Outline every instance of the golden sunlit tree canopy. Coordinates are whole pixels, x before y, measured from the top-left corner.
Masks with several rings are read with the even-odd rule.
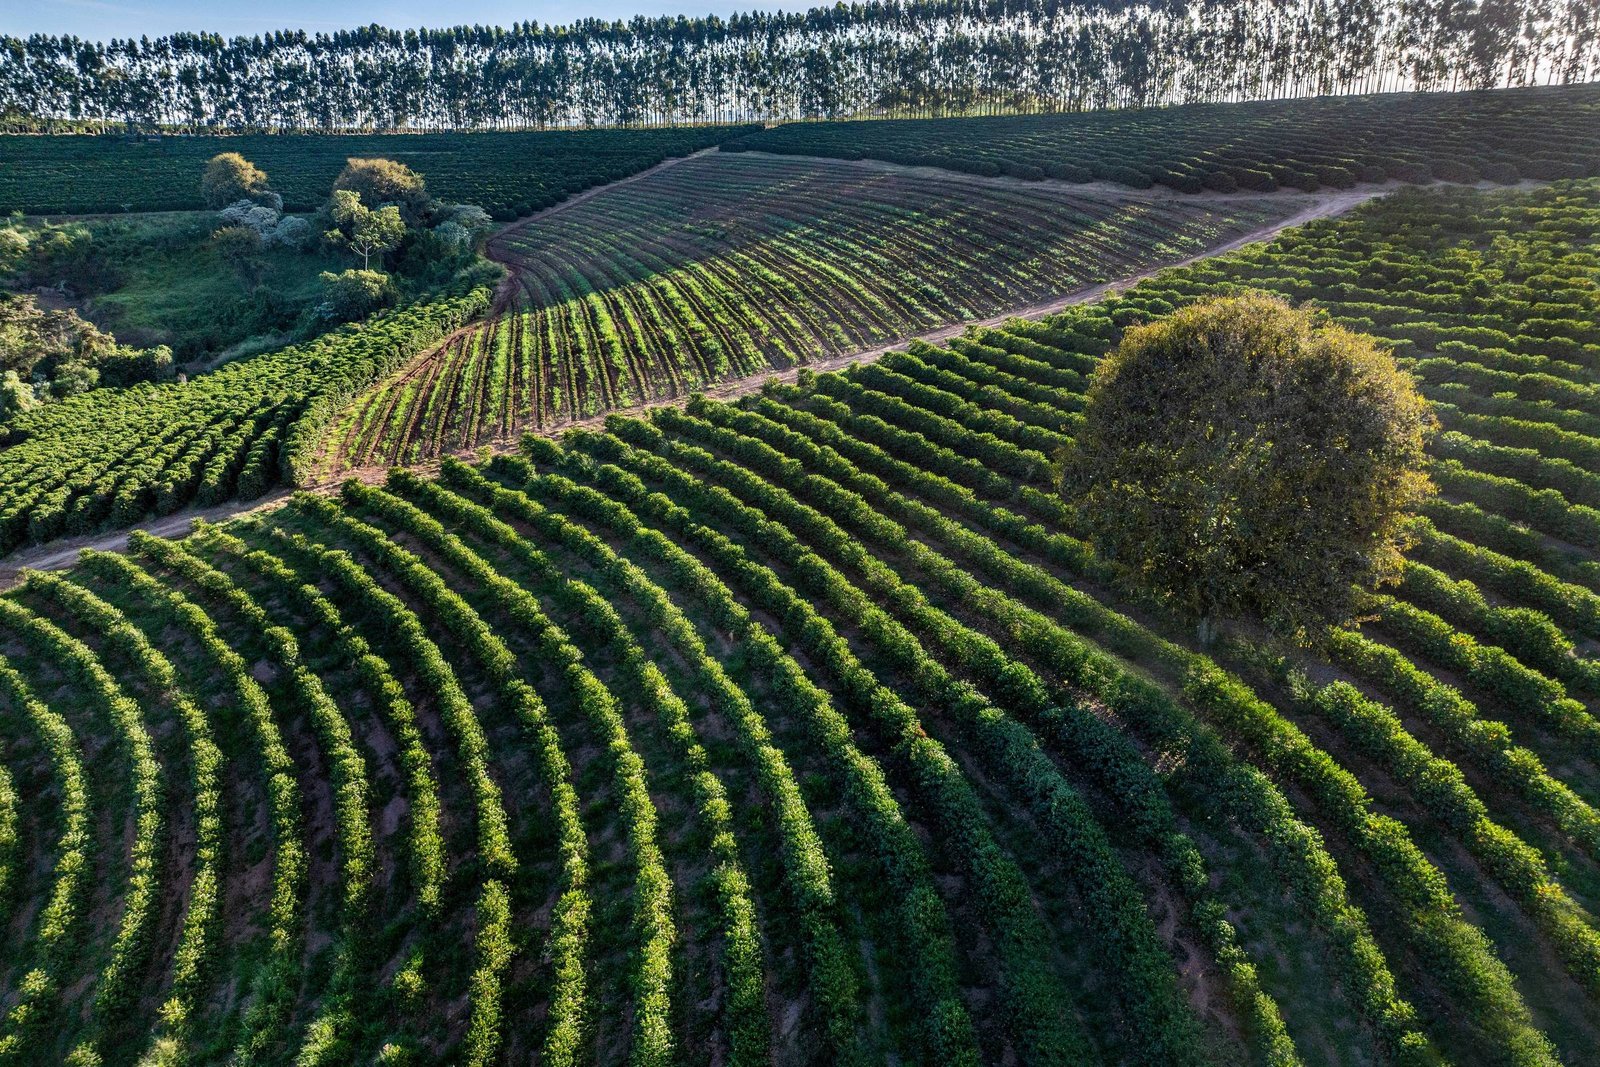
[[[1405,514],[1429,490],[1422,449],[1433,420],[1414,383],[1372,339],[1317,322],[1313,312],[1260,293],[1195,304],[1155,323],[1130,329],[1096,374],[1081,433],[1061,457],[1060,476],[1102,554],[1130,569],[1182,611],[1207,623],[1223,617],[1255,617],[1298,630],[1350,614],[1354,590],[1393,577],[1399,565]]]
[[[203,173],[201,185],[203,199],[207,207],[219,209],[240,200],[257,198],[266,195],[268,188],[267,174],[237,152],[223,152],[212,157]]]

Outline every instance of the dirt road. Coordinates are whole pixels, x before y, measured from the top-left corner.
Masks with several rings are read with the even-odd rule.
[[[879,346],[808,363],[805,369],[826,372],[873,360],[918,339],[934,344],[958,335],[970,327],[996,326],[1012,318],[1036,318],[1124,290],[1161,271],[1230,252],[1250,243],[1267,240],[1286,229],[1318,219],[1337,216],[1401,186],[1393,183],[1317,193],[1289,192],[1249,195],[1252,200],[1282,199],[1300,208],[1286,217],[1194,255],[1101,284],[1077,290],[1043,303],[1014,308],[989,318],[958,323]],[[127,547],[129,529],[21,549],[0,561],[0,589],[12,587],[22,569],[57,570],[71,566],[84,548],[117,552]],[[279,506],[289,495],[285,489],[254,501],[183,511],[134,526],[162,537],[187,535],[195,518],[213,522]],[[587,191],[506,228],[497,237],[539,218],[571,207],[601,193],[641,179],[660,170],[716,150],[710,149],[673,159],[622,180]],[[755,393],[769,380],[794,382],[800,368],[728,381],[704,391],[706,395],[720,399],[731,399]],[[1107,186],[1058,183],[1076,195],[1094,194],[1125,199],[1180,198],[1190,201],[1207,197]],[[610,414],[636,415],[650,407],[686,403],[686,397],[612,411],[544,429],[546,436],[557,436],[571,428],[598,428]],[[945,176],[955,183],[1018,183],[1019,179],[990,179],[925,168],[912,168]],[[340,478],[355,478],[370,483],[382,480],[385,468],[358,468],[340,472]],[[494,442],[487,446],[494,452],[515,451],[520,433],[515,438]],[[437,459],[412,468],[424,474],[437,469]],[[475,447],[457,454],[468,457],[480,450]],[[334,485],[321,485],[316,491],[332,492]],[[863,165],[893,167],[864,160]],[[1221,193],[1209,198],[1229,199]]]
[[[62,570],[74,565],[83,550],[121,551],[126,548],[132,530],[141,530],[162,537],[182,537],[190,533],[195,520],[217,522],[280,506],[291,495],[288,489],[280,489],[251,502],[232,502],[207,508],[188,508],[167,516],[147,520],[127,529],[100,534],[61,539],[44,545],[23,548],[0,560],[0,590],[16,585],[21,570]]]

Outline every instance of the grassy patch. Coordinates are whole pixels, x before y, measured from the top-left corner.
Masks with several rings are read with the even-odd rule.
[[[317,249],[305,252],[280,247],[261,252],[259,273],[247,280],[211,247],[210,235],[219,223],[212,212],[165,212],[117,217],[95,217],[69,222],[66,228],[87,234],[86,251],[30,279],[39,286],[65,282],[69,293],[80,302],[80,312],[125,343],[141,346],[169,344],[179,362],[213,362],[217,355],[254,337],[315,332],[319,328],[306,314],[323,298],[317,276],[324,270],[339,271],[350,265],[348,257]]]

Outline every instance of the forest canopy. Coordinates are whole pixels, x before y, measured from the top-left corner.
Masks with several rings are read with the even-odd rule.
[[[720,18],[635,18],[628,21],[399,31],[376,26],[325,35],[290,30],[229,39],[205,32],[99,43],[57,36],[0,37],[0,114],[13,129],[70,121],[138,127],[374,129],[527,127],[1065,110],[1340,93],[1481,88],[1589,81],[1600,72],[1600,6],[1589,0],[1424,5],[1399,0],[1253,0],[1205,4],[1160,0],[1137,4],[1051,0],[899,0]]]

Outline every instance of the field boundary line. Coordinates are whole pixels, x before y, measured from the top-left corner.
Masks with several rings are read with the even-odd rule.
[[[759,392],[767,381],[794,383],[800,371],[827,372],[873,361],[917,341],[935,344],[963,334],[968,328],[996,327],[1011,319],[1035,319],[1127,289],[1164,271],[1233,252],[1247,245],[1268,240],[1286,230],[1321,219],[1336,217],[1404,186],[1392,183],[1323,193],[1256,194],[1252,199],[1297,198],[1308,202],[1300,211],[1194,254],[1106,282],[1080,288],[1047,301],[897,339],[889,343],[780,370],[727,380],[700,392],[709,397],[726,401]],[[124,551],[133,529],[165,537],[187,536],[194,520],[217,522],[281,506],[295,489],[281,487],[254,501],[226,503],[206,508],[189,508],[123,529],[22,548],[0,560],[0,592],[17,584],[22,569],[57,570],[73,566],[82,550]],[[637,416],[653,408],[685,405],[690,398],[683,396],[615,409],[594,416],[532,428],[470,448],[451,451],[406,468],[428,476],[437,472],[444,457],[471,458],[486,449],[494,455],[515,452],[524,432],[554,439],[570,429],[599,429],[610,415]],[[509,226],[496,236],[613,187],[633,181],[664,168],[717,150],[710,148],[685,156],[671,158],[646,171],[588,191]],[[297,488],[321,494],[333,493],[341,482],[353,478],[369,484],[381,484],[390,466],[370,466],[344,469],[335,477]],[[1511,187],[1479,182],[1481,188],[1510,190],[1541,187],[1547,182],[1525,181]],[[477,320],[452,334],[464,332],[483,323]],[[792,157],[762,153],[777,158],[827,159],[823,157]],[[422,360],[396,374],[402,379]],[[1199,199],[1175,192],[1173,198]],[[902,170],[914,169],[894,164],[884,165]]]

